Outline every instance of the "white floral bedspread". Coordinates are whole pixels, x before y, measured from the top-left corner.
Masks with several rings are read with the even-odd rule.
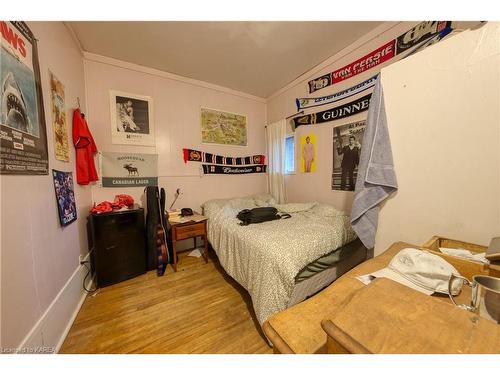
[[[355,239],[356,235],[350,225],[350,219],[348,215],[324,204],[308,204],[278,206],[284,211],[291,212],[291,218],[244,226],[240,226],[236,215],[242,208],[251,208],[264,205],[273,205],[271,201],[263,202],[254,198],[222,200],[207,201],[204,205],[204,213],[208,218],[208,238],[226,272],[247,290],[251,296],[255,313],[261,325],[272,315],[286,308],[294,287],[294,279],[301,269],[318,258]]]

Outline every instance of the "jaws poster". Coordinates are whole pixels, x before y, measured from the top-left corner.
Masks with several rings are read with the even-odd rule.
[[[39,175],[48,174],[48,158],[46,128],[40,79],[40,74],[35,37],[24,22],[16,22],[0,21],[0,142],[1,146],[0,159],[0,174],[16,174]]]

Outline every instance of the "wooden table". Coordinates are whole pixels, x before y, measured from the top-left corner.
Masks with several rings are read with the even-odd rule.
[[[321,323],[324,330],[327,334],[327,351],[332,354],[464,354],[493,354],[500,353],[500,325],[480,317],[476,314],[459,308],[451,304],[416,291],[386,278],[381,278],[375,280],[354,294],[351,300],[334,315]],[[461,291],[470,295],[471,291]]]
[[[204,249],[203,256],[206,264],[208,261],[208,251],[207,228],[207,218],[202,221],[195,222],[193,221],[182,223],[175,222],[170,220],[171,229],[172,247],[174,260],[172,265],[176,273],[177,271],[177,241],[193,238],[194,240],[194,245],[193,249],[197,248],[196,247],[196,237],[202,237],[204,242]]]
[[[327,335],[321,326],[321,322],[335,316],[354,296],[358,292],[366,286],[355,277],[367,274],[386,267],[394,256],[405,247],[421,248],[418,246],[402,242],[396,242],[383,253],[367,261],[362,263],[343,275],[332,284],[316,295],[273,316],[264,323],[263,330],[273,345],[275,353],[285,353],[290,354],[327,353]],[[470,303],[470,289],[462,292],[456,299],[458,303]],[[428,298],[436,299],[446,303],[451,303],[448,296],[440,294]]]

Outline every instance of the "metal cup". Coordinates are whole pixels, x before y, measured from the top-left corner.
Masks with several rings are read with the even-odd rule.
[[[454,305],[471,312],[477,312],[479,316],[500,324],[500,278],[481,275],[475,275],[472,282],[461,276],[457,276],[452,274],[449,279],[448,286],[448,294]],[[472,290],[471,305],[462,304],[458,305],[453,298],[451,291],[451,287],[455,279],[461,279],[464,285],[469,285]]]

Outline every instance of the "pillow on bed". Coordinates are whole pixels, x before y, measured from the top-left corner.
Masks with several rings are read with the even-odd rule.
[[[227,205],[230,200],[228,199],[213,199],[205,202],[201,204],[201,208],[202,208],[204,213],[211,212],[216,212],[223,208],[226,204]]]
[[[256,206],[261,207],[265,207],[274,206],[276,203],[276,201],[272,195],[266,193],[263,193],[259,194],[255,194],[248,197],[248,198],[253,199],[254,202]]]
[[[342,216],[346,215],[346,213],[337,209],[330,205],[324,204],[317,204],[312,210],[313,213],[319,216],[326,217],[331,217]]]
[[[307,203],[290,203],[286,204],[274,205],[278,210],[278,211],[286,213],[294,213],[306,211],[310,210],[316,206],[318,204],[315,202],[309,202]]]

